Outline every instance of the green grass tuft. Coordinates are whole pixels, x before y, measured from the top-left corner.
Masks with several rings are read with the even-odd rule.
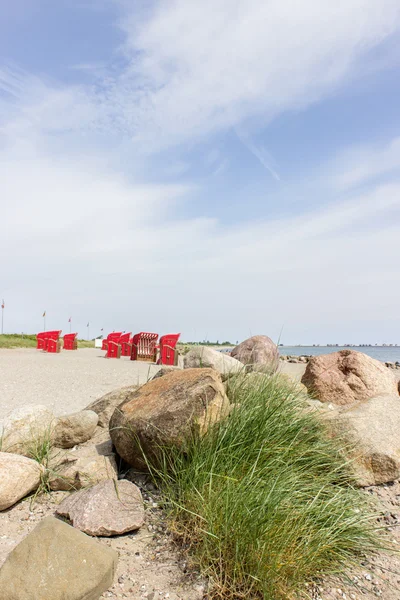
[[[186,449],[185,455],[177,451],[164,451],[162,468],[156,473],[170,508],[171,523],[181,540],[190,547],[194,560],[213,582],[210,598],[281,600],[301,597],[307,583],[319,578],[338,573],[358,563],[361,555],[376,550],[379,544],[374,511],[363,493],[353,488],[351,472],[340,447],[328,437],[325,427],[314,413],[304,410],[304,400],[296,396],[296,388],[278,377],[257,376],[233,377],[228,386],[228,394],[234,405],[228,420],[213,428],[203,439],[193,439]]]

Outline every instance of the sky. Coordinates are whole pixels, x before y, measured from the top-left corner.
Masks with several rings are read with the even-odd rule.
[[[42,315],[46,310],[46,328],[69,330],[69,323],[85,338],[89,321],[91,336],[115,330],[181,333],[183,340],[240,340],[263,333],[284,344],[343,343],[400,343],[400,4],[398,0],[135,0],[0,0],[0,299],[4,299],[4,332],[34,332],[44,329]]]

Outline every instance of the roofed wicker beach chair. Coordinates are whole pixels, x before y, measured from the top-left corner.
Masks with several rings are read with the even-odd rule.
[[[132,343],[131,360],[135,360],[152,362],[156,362],[158,333],[141,332],[134,335],[132,339]]]

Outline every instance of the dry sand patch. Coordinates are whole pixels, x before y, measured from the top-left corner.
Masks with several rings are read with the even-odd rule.
[[[117,388],[144,383],[155,374],[159,368],[157,365],[134,361],[124,357],[120,359],[104,359],[105,352],[98,349],[90,348],[73,351],[62,351],[58,354],[50,354],[33,349],[0,349],[0,419],[4,418],[9,412],[26,404],[40,404],[48,406],[57,415],[75,412],[84,408],[92,401]]]

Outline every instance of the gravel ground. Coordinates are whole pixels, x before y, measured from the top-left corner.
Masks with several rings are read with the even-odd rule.
[[[50,354],[33,349],[0,349],[0,419],[4,418],[10,411],[27,404],[42,404],[51,408],[56,415],[71,413],[85,408],[89,403],[110,391],[125,386],[145,383],[160,368],[156,365],[130,360],[126,356],[119,359],[104,359],[105,352],[98,349],[90,348],[73,351],[62,351],[58,354]]]

